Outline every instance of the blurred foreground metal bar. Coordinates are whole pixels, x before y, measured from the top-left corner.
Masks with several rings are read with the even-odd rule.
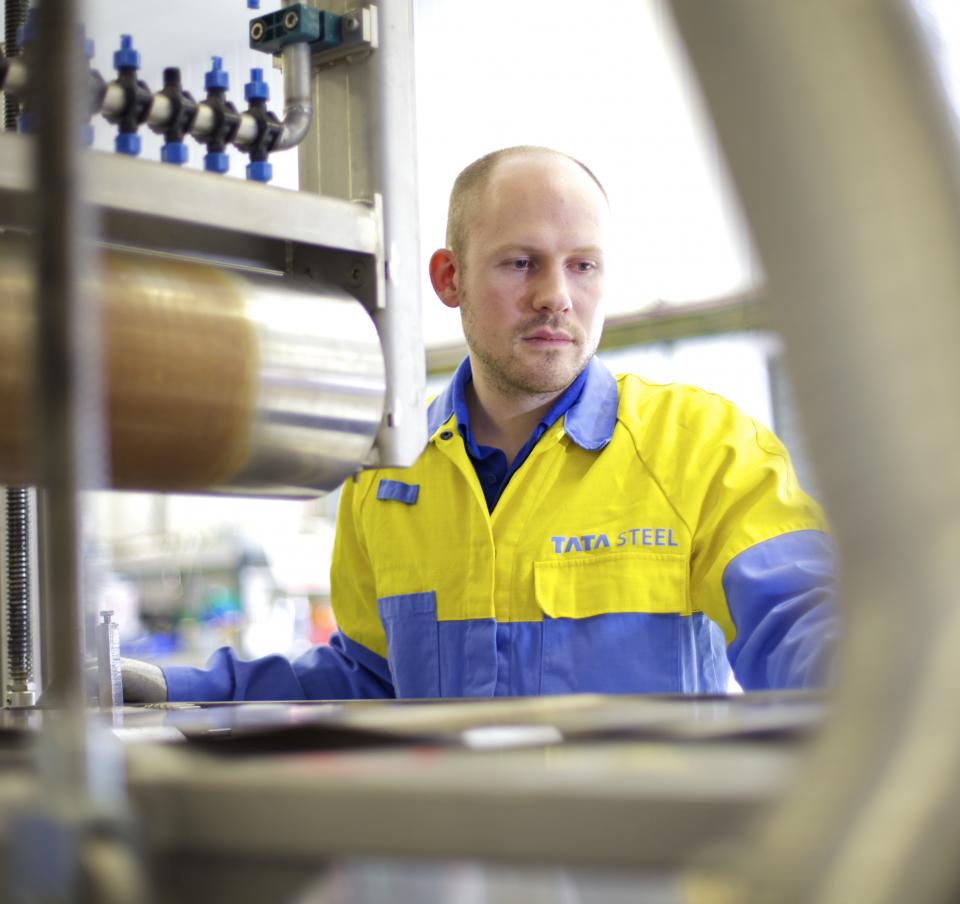
[[[956,602],[956,561],[960,535],[960,470],[953,460],[960,441],[958,338],[960,334],[960,169],[945,107],[908,4],[891,0],[729,0],[721,4],[692,0],[672,0],[674,12],[710,108],[769,280],[766,290],[787,343],[788,358],[842,554],[845,624],[835,716],[813,750],[804,773],[767,825],[739,849],[740,856],[729,870],[732,894],[737,901],[939,902],[957,899],[960,875],[955,856],[960,837],[960,736],[955,717],[955,690],[960,680],[960,610]]]
[[[37,77],[38,140],[35,145],[37,230],[35,247],[36,287],[36,353],[34,357],[40,470],[50,522],[47,570],[48,603],[57,612],[47,703],[82,713],[84,707],[81,578],[81,522],[78,493],[88,479],[99,439],[98,407],[93,400],[99,358],[91,343],[97,332],[92,321],[95,314],[84,305],[87,247],[90,242],[90,216],[82,196],[82,164],[80,152],[82,61],[78,40],[78,18],[75,2],[55,3],[47,1],[38,8],[38,54],[45,62]]]
[[[102,467],[96,312],[85,305],[88,250],[93,232],[83,193],[78,86],[83,83],[78,0],[43,0],[37,14],[37,51],[46,62],[33,89],[38,118],[35,189],[36,340],[35,373],[40,471],[47,515],[45,574],[45,602],[51,630],[48,667],[51,679],[42,698],[46,717],[37,741],[37,768],[42,795],[13,822],[8,836],[2,894],[9,901],[137,902],[143,899],[142,873],[130,846],[131,831],[123,822],[123,763],[105,728],[88,719],[84,675],[81,491],[99,485],[98,472]]]
[[[6,597],[3,602],[6,608],[6,684],[0,706],[26,707],[34,705],[36,697],[33,684],[34,674],[32,658],[30,540],[35,526],[30,517],[31,491],[28,487],[11,487],[3,494],[6,523],[5,546],[0,552],[0,558],[6,573]],[[25,24],[28,5],[27,0],[6,0],[4,11],[4,55],[8,61],[21,55],[18,30]],[[12,96],[3,95],[4,131],[17,132],[21,107]]]

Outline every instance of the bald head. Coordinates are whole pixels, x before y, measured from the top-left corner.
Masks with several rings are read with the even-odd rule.
[[[596,186],[606,200],[606,193],[602,185],[589,168],[574,158],[555,150],[537,146],[515,146],[491,152],[470,164],[457,176],[450,196],[446,236],[446,247],[462,262],[466,260],[467,241],[471,221],[479,208],[484,194],[499,168],[507,162],[518,159],[531,160],[541,157],[565,160],[582,170]]]

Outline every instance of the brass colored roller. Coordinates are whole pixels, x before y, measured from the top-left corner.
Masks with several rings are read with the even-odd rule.
[[[100,302],[101,342],[111,487],[183,492],[230,489],[239,491],[302,495],[330,489],[357,468],[370,451],[383,405],[383,363],[374,326],[358,302],[336,289],[291,287],[281,280],[252,280],[206,264],[117,252],[103,252],[93,293]],[[33,280],[27,244],[6,238],[0,242],[0,483],[31,484],[37,479],[31,439]]]

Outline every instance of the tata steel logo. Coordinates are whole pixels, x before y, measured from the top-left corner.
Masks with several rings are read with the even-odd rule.
[[[644,527],[625,530],[614,535],[614,541],[605,533],[588,534],[576,536],[554,536],[550,538],[553,545],[555,554],[564,554],[574,552],[589,552],[601,549],[632,546],[651,547],[679,547],[674,538],[672,529],[657,527]]]

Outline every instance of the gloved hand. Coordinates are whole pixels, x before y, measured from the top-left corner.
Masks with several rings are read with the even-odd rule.
[[[168,689],[162,670],[157,666],[144,661],[121,657],[120,661],[123,690],[123,699],[125,703],[148,703],[165,702],[168,697]]]

